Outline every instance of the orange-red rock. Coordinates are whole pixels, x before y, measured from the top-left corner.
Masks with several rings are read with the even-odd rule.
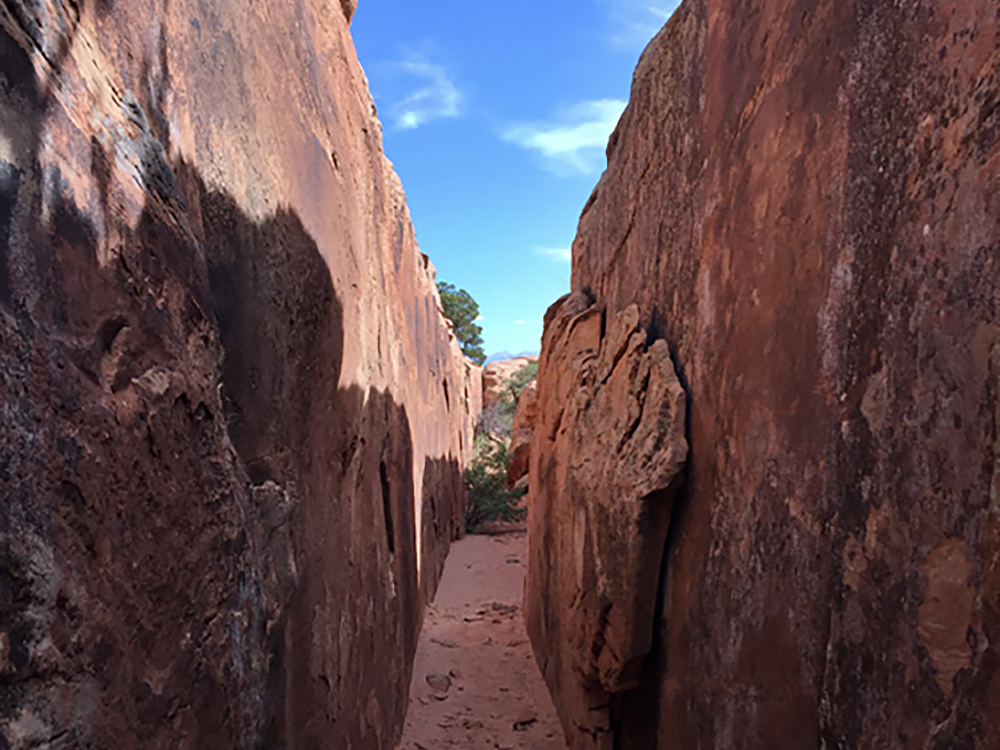
[[[609,717],[616,747],[678,749],[886,747],[985,750],[1000,747],[1000,448],[997,444],[1000,384],[1000,83],[997,3],[992,0],[892,3],[828,0],[687,0],[639,60],[630,103],[608,145],[608,168],[585,208],[573,250],[573,289],[593,295],[595,314],[611,320],[635,303],[641,329],[666,342],[688,395],[690,464],[674,510],[662,571],[656,634],[637,689],[614,694]],[[547,597],[561,595],[559,571],[572,565],[572,550],[558,546],[566,516],[546,518],[543,512],[564,500],[572,456],[539,429],[531,461],[529,606],[540,612]],[[574,390],[545,371],[575,348],[550,330],[563,317],[554,315],[543,348],[537,400],[543,425],[573,404]],[[596,627],[563,610],[535,617],[534,640],[542,664],[580,659],[578,643],[557,642],[538,629]],[[546,672],[565,717],[575,718],[579,691],[595,680],[582,672],[575,686]],[[572,747],[602,746],[588,734],[570,731]],[[596,476],[580,493],[604,491],[608,481]],[[610,533],[586,524],[582,537]]]
[[[483,388],[483,403],[484,409],[488,409],[499,400],[507,386],[508,380],[527,365],[538,361],[538,356],[531,355],[496,361],[485,365],[482,372]]]
[[[519,397],[512,425],[509,452],[511,462],[508,471],[508,485],[513,487],[523,483],[528,474],[532,439],[537,418],[537,382],[533,379],[524,386]]]
[[[642,664],[652,645],[659,569],[676,491],[680,485],[688,448],[685,433],[686,398],[662,338],[650,343],[647,331],[639,329],[639,310],[633,305],[603,325],[602,315],[585,295],[580,292],[558,301],[548,312],[538,384],[543,407],[536,419],[530,474],[529,517],[529,572],[525,596],[528,630],[572,747],[613,748],[612,697],[638,685]]]
[[[11,1],[0,5],[0,698],[0,746],[129,748],[392,747],[401,727],[422,605],[433,592],[450,541],[464,529],[462,467],[471,448],[480,371],[465,362],[440,313],[433,266],[417,251],[400,184],[381,151],[380,128],[346,25],[354,3],[299,0],[276,4],[212,0]]]

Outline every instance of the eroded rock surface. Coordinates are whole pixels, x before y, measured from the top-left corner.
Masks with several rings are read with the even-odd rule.
[[[608,145],[608,169],[584,210],[573,252],[573,290],[589,292],[608,321],[637,304],[640,326],[668,344],[688,394],[690,462],[671,524],[653,647],[636,690],[622,694],[610,716],[618,747],[676,749],[864,747],[1000,749],[1000,451],[997,444],[1000,383],[1000,48],[997,1],[991,0],[891,3],[832,0],[687,0],[643,55],[635,74],[630,103]],[[567,517],[550,511],[565,500],[573,441],[532,453],[531,529],[537,541],[528,578],[535,602],[561,591],[560,571],[573,566],[574,549],[558,545]],[[564,717],[575,717],[578,695],[593,673],[553,680],[551,664],[575,658],[579,643],[547,637],[536,614],[533,637]],[[538,399],[544,425],[577,402],[570,386],[546,375],[551,361],[577,349],[555,334],[556,314],[544,341]],[[580,496],[602,492],[609,480],[593,474]],[[593,746],[581,733],[570,734],[575,748]],[[582,538],[603,533],[587,522]]]
[[[313,747],[391,748],[400,732],[421,610],[435,588],[449,543],[464,529],[462,467],[471,444],[481,373],[465,361],[440,314],[433,268],[416,248],[401,188],[381,150],[380,129],[350,38],[346,18],[354,4],[299,0],[277,6],[221,0],[42,2],[13,0],[0,6],[0,574],[0,747],[192,748]]]
[[[554,695],[571,747],[612,748],[611,696],[637,686],[644,657],[651,649],[659,572],[674,499],[688,453],[685,432],[685,396],[662,338],[649,343],[648,332],[639,328],[639,310],[633,305],[608,322],[605,336],[602,314],[581,292],[559,300],[548,312],[538,381],[539,393],[551,395],[540,403],[531,460],[529,514],[529,572],[525,601],[528,629],[544,675]]]

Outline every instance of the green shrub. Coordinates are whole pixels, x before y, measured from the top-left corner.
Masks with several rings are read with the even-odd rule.
[[[466,531],[473,534],[484,522],[517,522],[523,520],[526,510],[516,505],[524,493],[507,488],[507,474],[511,460],[505,443],[486,437],[479,437],[476,443],[476,455],[466,472],[465,482],[468,493],[468,502],[466,514]]]
[[[519,398],[526,385],[537,377],[538,363],[534,362],[523,367],[508,378],[497,400],[481,413],[477,427],[477,434],[481,436],[488,436],[501,441],[509,441],[512,431],[513,420],[515,415]]]
[[[536,361],[526,365],[512,375],[507,381],[505,397],[509,394],[510,399],[513,404],[513,408],[516,412],[516,406],[522,392],[528,383],[536,379],[538,370],[538,362]]]

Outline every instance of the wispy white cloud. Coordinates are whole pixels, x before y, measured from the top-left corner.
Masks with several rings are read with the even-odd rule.
[[[604,0],[610,20],[612,30],[610,41],[617,46],[629,48],[641,48],[647,44],[666,22],[680,4],[680,0]]]
[[[582,102],[570,108],[554,122],[514,125],[501,133],[502,140],[541,154],[545,168],[559,175],[589,174],[599,171],[603,164],[603,153],[609,138],[627,103],[617,99],[602,100]]]
[[[443,66],[430,62],[424,55],[412,55],[397,66],[402,73],[417,79],[422,84],[391,109],[397,127],[403,129],[414,129],[434,120],[459,116],[463,97],[461,92],[450,79],[446,70]]]
[[[537,246],[535,249],[536,254],[554,261],[570,263],[572,259],[572,252],[571,248],[552,248]]]
[[[526,321],[522,320],[517,320],[513,322],[515,322],[515,325],[524,325]]]

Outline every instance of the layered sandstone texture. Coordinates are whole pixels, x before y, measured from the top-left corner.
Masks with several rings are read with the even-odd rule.
[[[433,269],[416,247],[401,188],[382,152],[380,127],[347,28],[353,2],[294,0],[276,5],[225,0],[11,0],[0,5],[0,636],[0,747],[201,748],[392,748],[400,731],[422,606],[433,593],[449,543],[464,527],[463,465],[470,447],[481,373],[465,361],[439,310]]]
[[[687,0],[639,60],[630,103],[608,145],[608,168],[584,209],[573,251],[573,296],[549,312],[538,381],[539,415],[531,456],[527,605],[530,632],[573,748],[875,748],[998,750],[1000,746],[1000,442],[1000,3],[990,0],[883,3],[858,0]],[[670,518],[662,565],[650,550],[630,611],[653,631],[640,671],[605,670],[600,654],[619,640],[559,638],[562,633],[599,633],[613,621],[586,601],[601,578],[585,578],[604,560],[596,551],[633,532],[615,517],[592,514],[594,500],[615,488],[620,476],[580,471],[579,447],[617,430],[619,415],[591,423],[573,416],[601,396],[599,366],[609,333],[629,310],[638,310],[637,330],[668,349],[686,393],[689,458]],[[614,667],[648,642],[633,636],[634,651],[610,651]],[[607,726],[587,718],[589,708],[609,714]],[[574,608],[556,609],[551,600],[577,596]],[[667,421],[661,433],[670,440],[679,424]]]

